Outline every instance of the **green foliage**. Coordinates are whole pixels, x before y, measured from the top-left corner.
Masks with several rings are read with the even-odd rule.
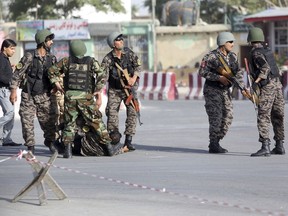
[[[53,19],[70,18],[73,11],[78,10],[85,4],[89,4],[95,7],[97,11],[102,11],[106,12],[111,11],[118,13],[123,12],[124,14],[125,10],[120,0],[115,0],[65,0],[60,2],[57,0],[48,0],[50,1],[44,0],[12,0],[9,5],[9,10],[10,12],[9,17],[9,21],[25,20],[38,19]]]

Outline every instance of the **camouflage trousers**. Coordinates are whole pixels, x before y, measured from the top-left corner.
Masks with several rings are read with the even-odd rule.
[[[51,94],[51,99],[52,105],[53,103],[56,107],[56,115],[57,123],[60,124],[64,122],[64,94],[59,92],[59,91],[53,94]]]
[[[230,93],[229,90],[219,89],[215,88],[205,85],[204,88],[205,107],[207,115],[208,115],[209,127],[209,138],[210,142],[217,142],[222,139],[224,138],[224,137],[227,133],[229,128],[232,123],[233,117],[233,106]]]
[[[136,132],[137,120],[137,115],[135,110],[131,104],[127,105],[125,104],[125,100],[128,98],[123,90],[114,89],[110,88],[108,90],[108,100],[106,108],[107,124],[107,128],[109,132],[115,131],[119,131],[119,113],[121,102],[123,101],[126,107],[126,114],[125,129],[124,134],[133,136]]]
[[[52,93],[51,96],[51,105],[55,107],[56,111],[56,139],[58,139],[61,135],[60,129],[59,125],[64,123],[64,94],[58,91],[56,93]]]
[[[28,94],[22,91],[21,96],[21,101],[20,105],[19,114],[21,119],[23,140],[25,140],[25,146],[31,146],[35,145],[34,122],[35,113],[39,123],[42,130],[43,130],[45,139],[44,144],[46,145],[50,145],[50,143],[55,141],[55,124],[56,122],[55,107],[51,105],[50,96],[46,93],[34,96],[28,96]]]
[[[101,144],[107,144],[111,142],[106,126],[103,121],[101,112],[95,108],[95,104],[94,99],[92,94],[88,94],[84,92],[76,91],[68,91],[65,93],[64,104],[64,122],[65,126],[63,131],[62,138],[64,145],[71,144],[73,143],[75,137],[75,133],[77,130],[77,124],[76,120],[80,115],[84,119],[84,123],[80,126],[84,127],[86,125],[92,127],[97,135],[97,141]]]
[[[259,134],[259,142],[263,142],[265,139],[270,141],[269,136],[269,129],[272,122],[274,134],[273,138],[275,141],[280,140],[284,140],[285,136],[284,135],[284,107],[285,103],[282,90],[282,85],[279,79],[273,79],[266,85],[260,89],[258,109],[257,123]]]

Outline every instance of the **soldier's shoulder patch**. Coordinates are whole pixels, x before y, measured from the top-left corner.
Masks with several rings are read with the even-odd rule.
[[[23,64],[20,62],[16,65],[16,69],[21,70],[19,69],[23,68]]]
[[[202,61],[200,65],[201,68],[205,68],[207,64],[205,60],[202,60]]]

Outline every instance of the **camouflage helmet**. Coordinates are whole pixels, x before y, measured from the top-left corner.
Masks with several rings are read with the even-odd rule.
[[[45,42],[46,38],[49,37],[51,38],[49,39],[54,39],[55,36],[50,30],[46,29],[41,29],[43,30],[38,30],[35,35],[35,40],[37,44],[38,45],[44,42]]]
[[[248,44],[250,42],[264,42],[264,35],[262,29],[255,27],[256,28],[251,28],[248,33],[247,40]]]
[[[70,50],[72,55],[78,58],[82,58],[86,54],[87,50],[85,43],[81,40],[74,40],[70,42]]]
[[[234,35],[232,33],[228,32],[220,32],[217,37],[217,45],[220,46],[224,45],[226,42],[231,41],[235,41]]]
[[[110,48],[113,48],[114,46],[114,40],[117,38],[122,36],[123,34],[119,32],[112,32],[112,33],[108,35],[107,40],[107,42]]]

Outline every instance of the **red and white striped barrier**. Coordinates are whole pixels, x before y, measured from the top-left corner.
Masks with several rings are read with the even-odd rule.
[[[156,72],[158,73],[150,72],[141,72],[140,75],[139,86],[138,91],[139,97],[140,99],[157,100],[173,100],[178,99],[178,92],[176,86],[176,76],[174,72]]]
[[[205,80],[203,77],[202,77],[197,73],[189,73],[188,77],[189,79],[189,92],[187,96],[186,97],[187,100],[192,99],[203,99],[203,88]]]
[[[203,88],[205,81],[205,79],[201,77],[198,73],[190,73],[189,76],[189,92],[187,96],[186,97],[187,100],[192,99],[203,99]],[[288,100],[288,71],[285,71],[282,76],[283,90],[284,99],[287,100]],[[245,100],[248,98],[245,98],[241,93],[239,89],[238,91],[234,92],[233,97],[236,100]],[[245,86],[249,86],[248,81],[247,72],[245,71],[243,75],[243,79],[244,83]]]

